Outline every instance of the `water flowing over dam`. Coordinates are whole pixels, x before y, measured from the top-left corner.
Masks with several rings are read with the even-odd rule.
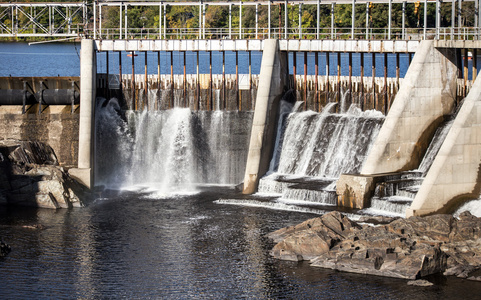
[[[96,141],[97,145],[96,157],[97,167],[96,172],[97,184],[113,187],[139,186],[151,188],[163,192],[193,192],[198,184],[236,184],[242,181],[248,145],[248,136],[252,120],[252,112],[192,111],[186,108],[179,108],[163,111],[152,111],[144,110],[140,112],[127,111],[123,117],[117,101],[113,100],[99,103],[98,113],[96,117],[97,135]]]

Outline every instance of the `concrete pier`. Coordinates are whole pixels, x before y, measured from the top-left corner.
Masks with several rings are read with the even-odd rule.
[[[420,216],[429,214],[450,212],[465,200],[478,198],[481,190],[481,112],[481,78],[478,77],[470,92],[465,99],[450,130],[439,151],[411,206],[407,211],[406,216]]]
[[[94,120],[94,109],[96,94],[96,60],[95,43],[93,40],[83,39],[81,45],[80,99],[79,141],[78,168],[68,170],[69,174],[89,188],[93,187],[93,168]]]
[[[285,82],[285,74],[287,74],[286,63],[278,49],[278,40],[264,40],[264,50],[259,79],[259,84],[252,128],[244,181],[243,194],[253,194],[257,189],[259,178],[267,172],[273,147],[275,131],[275,127],[278,110],[278,105],[283,93]]]
[[[436,129],[443,120],[444,116],[450,114],[455,104],[456,98],[456,84],[458,67],[456,65],[455,49],[435,48],[432,41],[422,41],[418,49],[385,121],[361,171],[360,180],[350,175],[342,175],[337,186],[337,192],[340,204],[347,203],[360,203],[367,204],[366,198],[370,198],[375,180],[366,180],[366,177],[375,177],[379,174],[398,172],[417,168],[422,159]],[[358,181],[369,182],[360,188]]]

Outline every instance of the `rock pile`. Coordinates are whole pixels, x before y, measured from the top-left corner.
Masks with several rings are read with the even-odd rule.
[[[88,191],[65,172],[63,168],[58,166],[58,162],[55,154],[52,148],[44,143],[36,142],[4,142],[0,142],[0,203],[5,203],[28,206],[32,206],[48,208],[57,208],[78,207],[83,205],[79,197]]]
[[[284,228],[267,235],[276,243],[270,254],[279,259],[296,261],[305,260],[310,260],[312,266],[327,268],[350,272],[408,279],[417,279],[432,274],[444,272],[448,275],[454,275],[465,278],[478,279],[474,277],[469,277],[469,273],[481,267],[481,218],[474,217],[468,212],[461,214],[458,220],[450,215],[437,215],[425,217],[413,217],[406,219],[401,218],[384,225],[359,224],[351,220],[339,212],[331,212],[320,217],[308,220],[298,225]]]

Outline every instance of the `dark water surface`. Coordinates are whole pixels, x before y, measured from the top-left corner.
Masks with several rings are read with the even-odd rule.
[[[225,188],[209,188],[209,190],[196,195],[161,198],[146,194],[128,192],[99,199],[86,208],[56,210],[0,207],[0,236],[11,245],[12,251],[6,258],[0,259],[0,298],[7,299],[71,298],[92,299],[117,298],[140,299],[457,299],[461,296],[473,299],[481,295],[481,283],[462,281],[455,278],[431,278],[435,286],[424,288],[407,286],[406,281],[372,276],[343,273],[311,267],[306,263],[283,262],[271,258],[268,254],[271,245],[264,235],[279,228],[301,222],[314,215],[249,207],[215,204],[213,200],[232,196],[233,191]],[[39,224],[40,230],[24,227]]]

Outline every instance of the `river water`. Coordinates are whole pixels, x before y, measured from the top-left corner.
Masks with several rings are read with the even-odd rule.
[[[314,215],[249,207],[216,204],[212,200],[235,196],[231,188],[209,187],[197,194],[159,198],[139,191],[116,193],[97,199],[86,208],[67,210],[56,210],[0,207],[0,235],[12,246],[12,252],[0,261],[0,299],[52,299],[68,298],[95,299],[116,298],[139,299],[442,299],[457,299],[461,290],[464,298],[476,299],[481,293],[481,284],[450,278],[429,278],[437,285],[425,288],[407,286],[404,280],[344,273],[309,267],[307,263],[282,262],[271,258],[268,254],[271,245],[264,235],[281,227],[298,223]],[[39,229],[28,228],[33,225],[42,225]]]

